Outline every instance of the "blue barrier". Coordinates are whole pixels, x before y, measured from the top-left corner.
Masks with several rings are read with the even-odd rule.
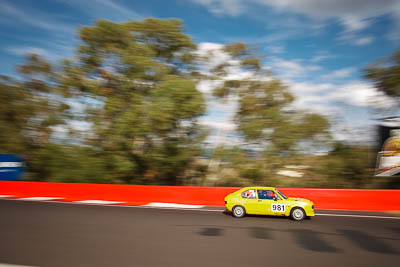
[[[25,165],[21,158],[15,155],[9,154],[0,154],[0,181],[10,181],[21,180],[24,170]]]

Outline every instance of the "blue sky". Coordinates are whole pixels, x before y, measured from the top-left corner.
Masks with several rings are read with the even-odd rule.
[[[222,0],[148,0],[144,1],[130,0],[0,0],[0,74],[13,74],[16,64],[21,63],[24,54],[32,52],[42,54],[51,60],[55,60],[72,55],[73,46],[77,44],[76,30],[83,25],[92,25],[99,17],[119,22],[141,19],[146,17],[169,18],[179,18],[183,20],[186,33],[192,36],[193,40],[204,48],[211,47],[219,49],[217,45],[235,41],[242,41],[258,47],[260,52],[267,55],[264,61],[265,66],[282,79],[297,97],[294,105],[299,108],[321,112],[340,122],[336,132],[337,138],[349,138],[343,135],[363,133],[363,127],[372,124],[370,106],[393,105],[390,100],[379,94],[369,83],[362,79],[362,67],[390,54],[400,45],[400,1],[396,0]],[[208,115],[203,119],[204,123],[218,127],[222,125],[234,127],[231,120],[236,104],[222,105],[209,100]],[[365,134],[364,139],[370,139],[371,135]],[[207,88],[203,90],[207,94]]]

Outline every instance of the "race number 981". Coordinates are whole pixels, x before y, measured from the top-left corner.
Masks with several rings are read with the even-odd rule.
[[[272,212],[285,212],[286,208],[284,204],[272,204]]]

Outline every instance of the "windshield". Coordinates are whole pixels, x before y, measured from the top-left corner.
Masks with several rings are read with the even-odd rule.
[[[285,199],[287,199],[287,197],[281,192],[277,189],[275,190]]]

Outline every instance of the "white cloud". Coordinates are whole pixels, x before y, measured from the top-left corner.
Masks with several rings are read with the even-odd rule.
[[[215,145],[228,142],[237,144],[238,140],[232,138],[227,136],[229,132],[236,130],[236,124],[234,121],[234,117],[237,111],[238,107],[238,99],[236,96],[228,97],[226,101],[221,101],[206,95],[207,103],[207,114],[199,119],[199,124],[208,127],[213,130],[209,136],[208,136],[206,141]]]
[[[311,62],[316,63],[329,59],[335,58],[338,56],[331,54],[330,54],[326,52],[320,52],[318,53],[310,59]]]
[[[219,86],[220,86],[224,83],[223,82],[222,80],[201,80],[197,85],[197,89],[204,94],[212,94],[212,91]]]
[[[333,79],[339,79],[348,77],[356,71],[356,69],[352,67],[347,67],[349,68],[344,68],[336,70],[328,74],[321,76],[324,79],[330,80]]]
[[[307,76],[311,73],[315,71],[318,71],[322,69],[322,67],[317,65],[311,64],[312,65],[306,64],[302,64],[302,60],[298,59],[294,60],[288,60],[276,57],[274,57],[270,63],[271,65],[271,70],[280,77],[282,77],[286,79],[303,78]]]
[[[371,36],[365,36],[367,37],[363,37],[356,40],[355,41],[354,43],[357,45],[361,45],[359,46],[369,44],[375,39]]]
[[[354,45],[361,46],[369,44],[373,42],[375,38],[372,36],[371,35],[363,36],[360,37],[360,34],[359,34],[355,32],[351,32],[343,31],[338,38],[338,40],[343,41],[350,44]]]
[[[359,107],[387,108],[396,106],[397,105],[396,101],[379,91],[374,87],[370,84],[365,82],[359,81],[354,81],[337,87],[336,89],[325,96],[327,101],[336,101],[344,103],[352,106]]]
[[[323,92],[328,90],[332,90],[335,86],[334,84],[328,83],[320,83],[298,82],[295,83],[290,81],[286,83],[288,83],[292,91],[296,94],[303,94],[318,93]]]
[[[203,60],[201,63],[202,64],[201,69],[206,73],[204,74],[209,74],[209,71],[224,62],[231,60],[231,56],[227,53],[223,51],[223,46],[222,44],[203,42],[205,43],[202,43],[198,44],[198,48],[196,52],[197,56],[208,59],[204,62]]]
[[[287,80],[283,82],[288,86],[290,90],[296,98],[289,108],[292,109],[307,110],[311,112],[316,112],[328,116],[333,116],[341,111],[340,109],[334,105],[323,96],[336,89],[336,85],[331,83],[323,83],[301,82],[296,82],[291,80]]]
[[[285,49],[284,46],[280,45],[271,45],[266,47],[268,52],[277,54],[279,53],[283,53]]]
[[[244,9],[243,1],[239,0],[192,0],[192,2],[194,2],[203,6],[204,6],[209,9],[209,11],[215,14],[227,14],[232,16],[236,16],[242,13]]]
[[[397,104],[395,100],[385,95],[370,84],[362,81],[352,81],[342,85],[338,85],[331,83],[318,83],[298,82],[287,80],[286,83],[297,98],[293,104],[295,108],[316,110],[328,115],[332,115],[335,113],[341,112],[337,104],[342,104],[351,106],[355,108],[388,108],[395,107]]]
[[[217,66],[224,63],[229,63],[230,67],[226,67],[227,75],[221,79],[226,80],[235,80],[247,78],[253,76],[252,72],[248,71],[242,71],[239,60],[235,60],[227,53],[223,49],[224,46],[221,44],[213,43],[209,43],[205,42],[199,44],[196,53],[199,57],[208,59],[205,61],[200,61],[200,68],[204,74],[210,74],[210,71]],[[202,88],[199,90],[208,90],[203,88],[203,87],[211,84],[201,84]]]
[[[331,118],[333,123],[331,131],[333,136],[336,140],[349,141],[354,140],[354,136],[357,136],[357,141],[364,144],[369,143],[374,140],[374,129],[371,127],[375,124],[370,120],[370,115],[367,108],[382,108],[386,109],[396,107],[397,102],[378,91],[370,84],[360,81],[354,81],[340,86],[333,84],[303,83],[292,82],[289,86],[296,97],[295,101],[291,106],[295,109],[306,110],[319,113]]]
[[[340,21],[347,31],[359,31],[364,29],[368,27],[369,26],[369,22],[366,21],[366,20],[352,16],[345,16],[347,17],[340,18]]]
[[[198,49],[197,53],[200,55],[204,56],[211,51],[216,50],[221,50],[223,47],[223,45],[218,43],[203,42],[198,45]]]
[[[203,93],[206,99],[207,105],[207,111],[206,115],[199,119],[199,123],[215,130],[219,133],[217,136],[208,136],[207,141],[214,144],[223,143],[227,140],[226,136],[227,132],[235,129],[234,117],[238,108],[238,96],[233,94],[228,96],[222,101],[212,96],[213,90],[223,85],[225,80],[239,80],[251,77],[252,73],[248,71],[242,71],[240,67],[240,62],[232,59],[232,57],[227,53],[223,51],[223,45],[215,43],[200,43],[198,46],[197,55],[209,59],[205,62],[207,63],[201,62],[201,70],[203,74],[210,74],[211,69],[223,63],[227,62],[232,66],[226,69],[227,71],[227,75],[218,80],[201,80],[197,85],[197,89]]]

